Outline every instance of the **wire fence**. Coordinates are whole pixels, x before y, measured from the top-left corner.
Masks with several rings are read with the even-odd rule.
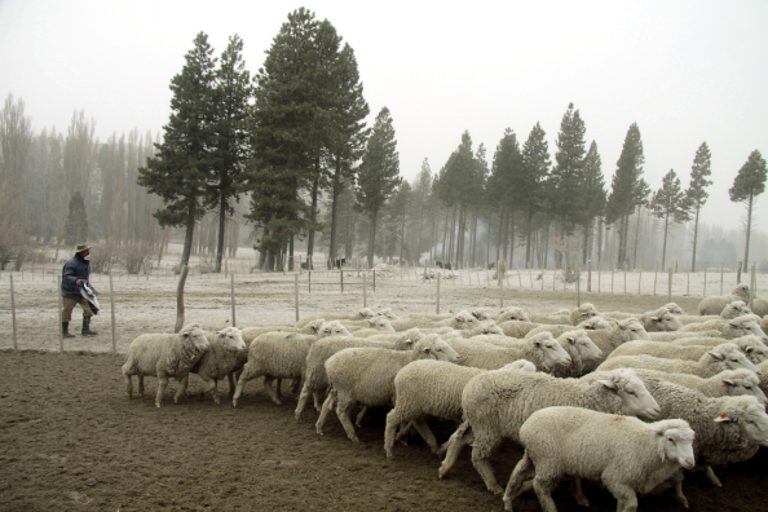
[[[601,297],[660,297],[670,300],[728,294],[737,283],[738,273],[721,269],[708,269],[695,273],[602,270],[581,272],[578,279],[568,282],[559,270],[508,269],[501,278],[492,270],[482,268],[451,270],[422,267],[376,269],[304,270],[293,273],[236,273],[228,265],[222,273],[191,273],[186,286],[187,321],[194,321],[206,326],[280,324],[291,324],[303,317],[331,312],[348,311],[374,303],[379,307],[397,306],[405,314],[440,313],[471,304],[504,307],[532,294],[541,299],[551,297],[572,304]],[[0,347],[41,350],[123,351],[136,335],[159,330],[171,330],[175,320],[175,288],[178,277],[173,271],[138,274],[114,273],[92,275],[91,281],[99,292],[102,309],[98,323],[104,331],[95,339],[64,340],[61,335],[60,269],[40,267],[34,271],[0,272],[0,329],[11,335]],[[748,275],[742,276],[756,295],[768,285],[766,275],[756,273],[754,266]]]

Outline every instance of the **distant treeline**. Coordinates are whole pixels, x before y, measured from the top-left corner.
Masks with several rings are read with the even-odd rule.
[[[469,132],[463,133],[457,147],[436,173],[425,158],[413,184],[401,179],[392,115],[385,106],[367,126],[368,110],[354,52],[329,21],[316,19],[313,13],[303,8],[290,12],[253,79],[242,57],[243,41],[235,34],[217,58],[204,32],[197,35],[180,72],[171,80],[171,114],[158,141],[134,131],[99,142],[94,137],[94,122],[76,112],[66,135],[53,131],[32,132],[22,101],[8,96],[0,114],[0,216],[0,261],[21,260],[30,236],[42,243],[70,244],[94,238],[117,244],[143,244],[161,251],[173,227],[184,237],[183,265],[194,251],[211,254],[214,270],[219,272],[226,248],[232,256],[241,237],[239,225],[248,220],[253,227],[251,238],[260,255],[258,266],[266,271],[292,267],[295,253],[304,252],[311,266],[315,252],[324,252],[323,267],[342,255],[348,262],[363,256],[371,266],[375,256],[405,263],[444,261],[459,267],[503,260],[510,266],[571,269],[591,263],[596,267],[664,267],[685,257],[685,268],[695,270],[697,261],[736,260],[733,241],[709,232],[700,244],[699,217],[711,185],[711,152],[704,141],[693,156],[687,188],[671,169],[656,190],[643,177],[644,154],[640,130],[635,122],[628,128],[620,156],[607,187],[597,143],[585,140],[586,126],[579,110],[571,103],[563,115],[554,148],[549,149],[544,129],[537,122],[523,140],[507,128],[490,158],[482,144],[474,148]],[[730,198],[747,206],[748,217],[743,260],[748,262],[753,202],[764,189],[767,163],[756,149],[735,176]],[[691,227],[692,236],[683,243],[669,232],[687,233],[681,226]],[[707,254],[697,258],[699,245]]]

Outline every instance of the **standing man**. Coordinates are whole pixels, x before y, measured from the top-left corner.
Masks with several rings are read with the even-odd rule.
[[[75,337],[69,331],[69,324],[74,306],[79,304],[83,310],[82,336],[96,336],[97,332],[90,330],[90,320],[94,313],[89,303],[81,294],[81,290],[84,284],[88,282],[90,274],[90,246],[83,244],[76,246],[76,255],[65,263],[62,271],[61,292],[63,298],[62,331],[65,338]]]

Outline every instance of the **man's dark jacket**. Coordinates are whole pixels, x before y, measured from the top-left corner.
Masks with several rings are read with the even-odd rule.
[[[90,262],[83,259],[80,254],[77,254],[64,264],[62,275],[61,290],[62,297],[79,299],[81,297],[80,290],[76,283],[77,278],[86,281],[89,279],[90,271]]]

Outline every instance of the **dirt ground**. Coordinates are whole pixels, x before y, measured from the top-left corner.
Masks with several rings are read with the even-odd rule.
[[[319,438],[313,430],[314,413],[296,424],[290,402],[280,407],[268,401],[255,382],[247,387],[241,407],[218,406],[200,394],[199,381],[192,377],[189,396],[176,406],[170,400],[159,410],[153,406],[151,392],[155,379],[147,379],[148,393],[141,399],[127,399],[119,371],[121,356],[0,351],[0,511],[36,511],[251,510],[382,510],[386,511],[441,510],[461,511],[502,510],[501,499],[486,492],[466,453],[445,481],[436,480],[438,462],[420,441],[412,439],[409,446],[397,446],[395,460],[386,461],[382,448],[384,411],[375,411],[365,420],[359,446],[348,441],[334,418],[325,436]],[[765,511],[768,495],[765,483],[768,454],[764,450],[753,461],[718,470],[725,489],[712,488],[700,475],[687,476],[686,489],[694,512]],[[641,511],[671,511],[680,509],[669,494],[640,498]],[[506,479],[520,451],[507,445],[495,457],[494,463],[499,479]],[[611,495],[594,484],[586,488],[595,511],[612,511],[616,507]],[[564,485],[555,496],[560,511],[578,510]],[[532,494],[517,501],[518,511],[540,510]],[[450,433],[450,425],[434,425],[441,440]]]

